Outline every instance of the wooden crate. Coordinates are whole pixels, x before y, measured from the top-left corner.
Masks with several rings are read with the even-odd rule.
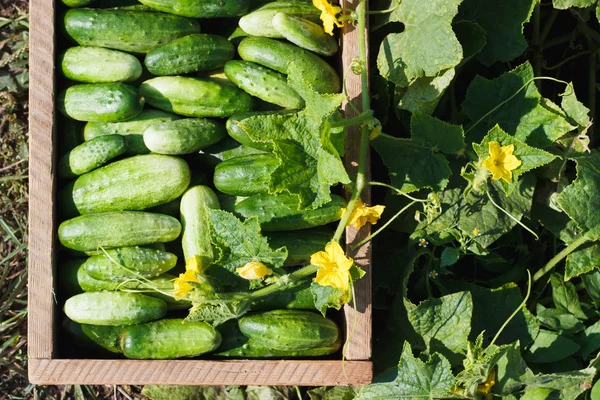
[[[338,385],[362,385],[370,383],[372,378],[371,347],[371,276],[370,272],[371,252],[370,244],[363,246],[350,254],[367,273],[356,285],[356,309],[349,305],[343,309],[344,329],[350,340],[345,350],[346,361],[336,360],[182,360],[148,361],[117,359],[65,359],[58,345],[59,323],[62,312],[58,307],[54,290],[56,261],[56,176],[57,138],[54,102],[56,91],[55,83],[56,37],[59,31],[55,25],[55,4],[58,0],[30,0],[30,123],[29,308],[28,337],[29,381],[36,384],[130,384],[215,385],[305,385],[309,386]],[[354,27],[349,26],[344,29],[341,39],[341,71],[349,72],[346,76],[347,92],[352,102],[360,109],[361,86],[359,77],[350,72],[348,67],[358,52],[358,36]],[[359,150],[359,132],[356,128],[349,130],[345,162],[351,173],[355,173]],[[356,243],[370,233],[368,228],[358,230],[347,228],[347,243]],[[342,6],[350,9],[355,7],[356,0],[343,0]],[[351,108],[345,103],[346,116],[353,116]],[[370,193],[365,191],[363,201],[368,202]]]

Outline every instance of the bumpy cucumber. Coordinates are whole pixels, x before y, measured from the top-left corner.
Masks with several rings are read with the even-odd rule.
[[[145,145],[154,153],[177,155],[195,153],[202,149],[217,143],[227,135],[225,127],[222,123],[208,119],[190,118],[173,121],[170,121],[151,126],[145,131],[143,136]]]
[[[319,93],[339,93],[341,88],[340,79],[336,71],[325,61],[318,56],[293,44],[286,43],[271,39],[256,37],[248,37],[241,41],[238,48],[238,52],[243,60],[255,62],[284,74],[288,74],[290,64],[294,63],[298,71],[307,82]]]
[[[283,13],[305,17],[317,21],[319,20],[320,11],[310,3],[289,1],[276,1],[267,4],[244,16],[239,21],[239,25],[243,31],[252,36],[257,36],[275,38],[285,38],[282,34],[276,30],[272,23],[273,17],[278,13]]]
[[[168,359],[197,356],[209,352],[218,348],[221,342],[221,335],[214,327],[204,322],[186,322],[182,319],[166,319],[159,321],[128,327],[123,330],[121,338],[121,347],[126,358],[137,359]]]
[[[106,249],[150,244],[160,242],[169,242],[175,240],[181,232],[181,225],[177,219],[165,215],[136,211],[124,211],[120,212],[114,212],[91,214],[84,215],[62,222],[58,229],[58,236],[62,245],[73,250],[86,251],[96,250],[101,247]]]
[[[226,127],[228,133],[233,139],[246,146],[269,152],[273,151],[273,146],[271,142],[257,142],[250,139],[246,131],[246,128],[243,121],[254,116],[265,115],[285,115],[297,112],[296,111],[288,110],[284,110],[282,111],[260,112],[249,112],[239,113],[232,116],[227,120]]]
[[[148,244],[143,246],[143,247],[156,250],[162,251],[166,251],[166,248],[164,243],[151,243],[153,244]],[[98,249],[94,250],[82,252],[86,256],[93,256],[103,254],[105,250],[101,249]],[[161,213],[154,211],[147,211],[150,212],[154,212],[160,214],[162,214]]]
[[[338,351],[342,345],[342,341],[341,337],[332,344],[303,349],[291,350],[284,350],[272,348],[264,345],[261,340],[247,340],[244,342],[244,337],[240,332],[240,336],[224,339],[229,343],[239,342],[241,344],[237,346],[224,347],[222,351],[220,351],[214,354],[221,357],[242,358],[292,358],[315,357],[329,355]]]
[[[82,333],[92,341],[108,351],[115,353],[121,353],[120,342],[120,336],[124,326],[106,326],[85,324],[81,324]]]
[[[64,23],[67,32],[79,45],[103,47],[135,53],[146,53],[156,47],[187,35],[201,32],[198,21],[178,16],[156,12],[129,10],[105,9],[71,9],[65,14]]]
[[[61,158],[58,165],[58,176],[64,178],[72,178],[91,171],[105,164],[112,159],[126,152],[128,146],[128,142],[123,136],[117,135],[106,135],[84,143],[76,147]]]
[[[158,110],[146,109],[135,117],[126,121],[112,123],[100,122],[88,122],[85,127],[83,133],[84,138],[87,142],[99,136],[116,134],[124,136],[127,140],[129,144],[127,154],[146,154],[150,152],[144,143],[143,136],[144,132],[150,127],[154,125],[169,121],[177,120],[182,117],[173,114]]]
[[[173,41],[148,52],[144,62],[149,72],[156,76],[167,75],[175,75],[201,71],[207,71],[222,67],[225,63],[233,58],[235,54],[235,50],[232,44],[227,39],[220,36],[207,34],[193,34]]]
[[[140,2],[157,10],[186,17],[201,18],[233,17],[243,15],[248,11],[250,0],[236,0],[232,1],[214,0],[140,0]]]
[[[301,350],[332,345],[338,340],[340,333],[338,326],[332,321],[314,312],[295,310],[274,310],[257,314],[245,316],[239,319],[239,326],[242,333],[251,340],[259,342],[262,346],[278,350],[287,350],[292,351]]]
[[[140,87],[140,92],[145,98],[148,104],[159,109],[191,117],[227,117],[239,112],[252,111],[253,101],[251,96],[236,87],[218,83],[211,80],[187,77],[158,77],[144,82]]]
[[[146,278],[156,277],[166,272],[175,267],[178,258],[173,254],[157,250],[137,246],[135,247],[127,247],[111,250],[107,250],[105,254],[98,255],[88,258],[84,265],[85,271],[93,278],[101,280],[116,281],[120,281],[131,278],[138,278],[142,276]]]
[[[321,25],[313,22],[301,17],[279,12],[272,18],[272,24],[275,30],[289,41],[300,47],[325,56],[330,56],[336,53],[338,49],[337,43],[333,36],[326,33]]]
[[[137,324],[158,319],[164,316],[167,310],[167,306],[165,302],[159,299],[136,293],[114,292],[87,292],[71,297],[65,302],[64,309],[65,314],[73,321],[83,324],[87,324],[107,326],[113,326]]]
[[[69,79],[76,81],[88,83],[115,82],[130,82],[134,81],[140,77],[142,73],[142,66],[138,59],[132,55],[122,52],[98,47],[80,46],[68,48],[62,57],[61,64],[63,74]]]
[[[116,122],[126,120],[134,117],[142,111],[144,104],[144,100],[140,95],[136,88],[122,83],[97,83],[93,84],[80,84],[72,86],[60,93],[57,99],[57,104],[58,108],[64,115],[79,121]]]
[[[298,109],[304,107],[305,103],[295,90],[288,86],[286,77],[284,75],[255,63],[246,61],[233,60],[226,62],[224,70],[225,74],[229,80],[248,93],[265,101],[289,109]]]
[[[275,231],[288,231],[297,230],[315,227],[323,225],[339,220],[342,215],[342,208],[346,207],[346,203],[344,199],[336,195],[332,195],[332,201],[314,210],[298,210],[298,196],[282,194],[278,195],[258,194],[247,198],[234,206],[234,211],[245,218],[249,218],[254,216],[258,217],[261,227],[264,232]]]
[[[127,158],[107,165],[79,177],[73,184],[66,187],[61,194],[66,210],[70,206],[81,214],[131,210],[142,210],[169,202],[178,197],[186,190],[190,182],[190,171],[186,162],[180,158],[164,155],[150,154]]]
[[[183,224],[182,246],[185,259],[187,261],[193,257],[197,257],[198,265],[201,268],[207,267],[212,261],[214,257],[212,243],[210,237],[210,226],[207,214],[209,208],[216,209],[220,208],[219,200],[213,190],[206,186],[196,186],[187,190],[182,197],[180,207],[182,226]]]
[[[235,196],[249,196],[262,193],[268,193],[269,183],[271,175],[281,163],[273,154],[265,153],[267,154],[257,154],[238,157],[222,162],[216,166],[214,176],[214,184],[217,189],[223,193]]]
[[[66,5],[70,7],[82,7],[88,5],[92,3],[97,0],[62,0],[62,2]]]
[[[331,241],[333,234],[329,229],[321,227],[310,229],[302,230],[291,232],[279,232],[272,234],[267,234],[270,246],[274,248],[286,247],[288,251],[288,256],[283,266],[292,266],[307,265],[310,261],[311,255],[319,251],[323,251],[326,245]]]

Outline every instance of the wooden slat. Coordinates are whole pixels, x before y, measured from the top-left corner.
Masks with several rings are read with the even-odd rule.
[[[29,379],[34,384],[131,384],[136,385],[159,384],[186,385],[288,385],[311,386],[333,385],[337,386],[362,385],[370,383],[372,378],[372,366],[371,362],[346,361],[343,368],[341,361],[301,361],[297,360],[273,361],[254,361],[250,360],[230,361],[172,360],[156,361],[128,360],[79,360],[57,359],[53,360],[29,360]]]
[[[347,360],[367,360],[371,358],[372,350],[371,338],[372,334],[371,281],[371,243],[368,243],[353,251],[348,249],[348,254],[355,260],[356,264],[366,271],[366,275],[355,283],[355,294],[356,308],[351,304],[344,306],[346,336],[349,340],[344,353]],[[361,77],[353,73],[349,68],[353,60],[358,54],[358,34],[357,27],[345,24],[342,45],[342,67],[345,74],[346,87],[349,100],[358,110],[362,109],[362,92]],[[351,177],[356,177],[360,149],[361,131],[359,126],[353,126],[348,128],[346,147],[345,161],[346,167]],[[358,230],[353,227],[346,228],[346,242],[348,247],[359,242],[370,235],[371,231],[370,224]],[[340,3],[344,9],[355,9],[359,0],[345,0]],[[353,108],[347,103],[342,106],[346,117],[351,118],[357,116]],[[362,201],[366,204],[370,204],[370,187],[366,187],[362,194]],[[370,172],[368,168],[367,181],[370,181]],[[370,156],[368,156],[368,166],[370,163]]]
[[[40,0],[30,0],[30,85],[29,160],[29,246],[28,295],[29,307],[28,330],[28,358],[51,358],[53,347],[53,314],[54,304],[52,268],[54,258],[53,243],[53,234],[55,230],[53,215],[53,169],[54,83],[54,1]]]

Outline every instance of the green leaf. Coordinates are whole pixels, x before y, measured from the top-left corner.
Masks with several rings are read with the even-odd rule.
[[[563,311],[571,314],[581,320],[586,320],[587,318],[581,307],[575,286],[569,282],[565,282],[560,278],[558,274],[552,274],[550,280],[552,287],[552,296],[555,306],[559,311]]]
[[[405,27],[403,33],[391,33],[382,41],[377,61],[380,73],[385,78],[402,87],[406,87],[416,79],[422,77],[435,77],[441,72],[457,66],[462,58],[462,49],[452,29],[451,23],[458,10],[458,6],[461,0],[433,0],[429,1],[413,0],[403,0],[399,7],[391,14],[390,21],[402,22]]]
[[[496,0],[466,0],[461,3],[459,19],[465,19],[478,23],[486,32],[487,43],[479,54],[478,58],[486,67],[497,61],[510,61],[523,53],[527,47],[527,42],[523,34],[523,25],[530,20],[535,4],[535,0],[504,0],[500,9]]]
[[[561,107],[565,112],[570,119],[582,128],[586,128],[590,121],[589,114],[590,110],[582,103],[577,99],[574,88],[573,83],[569,83],[566,88],[564,93],[562,95]]]
[[[306,101],[306,107],[297,113],[256,115],[239,122],[238,126],[244,130],[252,140],[259,142],[273,142],[275,156],[280,160],[281,164],[272,174],[269,184],[269,191],[274,194],[283,192],[297,195],[299,199],[299,207],[314,209],[330,201],[330,186],[340,183],[346,184],[350,182],[342,161],[331,139],[331,132],[326,123],[327,119],[335,113],[345,98],[344,94],[318,94],[300,75],[295,67],[291,64],[287,82]]]
[[[513,181],[517,181],[519,176],[529,171],[549,163],[554,160],[556,156],[547,152],[527,145],[516,138],[509,135],[496,124],[488,133],[480,144],[473,143],[473,147],[482,162],[489,157],[489,142],[494,141],[498,142],[503,146],[514,145],[514,155],[521,161],[521,165],[512,171]]]
[[[596,193],[600,193],[600,153],[594,149],[591,153],[581,156],[576,159],[577,163],[577,179],[564,189],[557,197],[557,202],[570,218],[577,223],[579,227],[585,231],[585,235],[592,240],[596,240],[600,239],[600,198]]]
[[[553,308],[545,308],[542,304],[538,303],[536,306],[536,317],[544,326],[552,330],[557,331],[560,333],[566,333],[571,334],[579,332],[585,328],[584,324],[573,315],[567,312]]]
[[[218,326],[229,320],[238,318],[244,315],[249,310],[251,303],[245,295],[227,294],[222,294],[218,297],[213,299],[207,299],[200,301],[193,301],[193,306],[190,310],[189,314],[184,320],[188,322],[206,322]]]
[[[600,349],[600,321],[597,321],[596,323],[586,328],[581,337],[579,341],[582,347],[581,348],[580,353],[583,358],[586,359],[591,355],[598,352]]]
[[[592,243],[587,243],[581,246],[572,253],[567,256],[565,267],[564,280],[568,281],[573,278],[578,277],[595,269],[600,263],[600,243],[596,242],[590,242]]]
[[[600,397],[600,380],[594,384],[594,385],[590,393],[590,399],[599,399]]]
[[[400,360],[397,368],[394,368],[376,376],[372,384],[362,388],[355,400],[420,399],[433,399],[451,397],[450,391],[455,382],[449,362],[442,355],[433,354],[426,363],[414,357],[409,344],[405,342]]]
[[[313,283],[311,286],[311,290],[316,308],[325,316],[327,308],[332,308],[339,310],[345,304],[346,304],[352,300],[352,295],[351,291],[337,288],[330,286],[323,286],[317,283]]]
[[[522,381],[523,378],[528,372],[527,366],[521,355],[521,352],[519,342],[507,345],[507,350],[497,362],[497,370],[496,383],[492,391],[496,394],[507,395],[521,389],[524,385]]]
[[[297,398],[296,393],[298,388],[293,386],[247,386],[245,390],[246,392],[246,400],[292,400]]]
[[[405,192],[410,192],[424,188],[430,188],[437,191],[443,190],[447,184],[451,173],[448,162],[442,153],[451,154],[460,151],[464,146],[464,140],[462,127],[449,124],[417,111],[412,115],[411,124],[412,139],[399,139],[382,133],[370,142],[381,157],[388,170],[392,184]]]
[[[525,355],[525,359],[529,362],[538,363],[550,363],[559,361],[577,352],[581,348],[578,344],[562,335],[557,334],[557,333],[541,329],[536,339]]]
[[[596,307],[600,308],[600,270],[594,270],[593,272],[587,273],[582,276],[582,280],[585,286],[585,288],[588,294],[592,299]]]
[[[476,76],[468,87],[466,98],[462,105],[463,111],[471,121],[476,122],[482,119],[477,125],[471,125],[466,134],[475,141],[479,141],[489,130],[497,124],[510,135],[531,146],[543,148],[548,147],[559,138],[576,127],[569,124],[557,109],[548,102],[543,100],[532,80],[534,76],[532,66],[527,62],[495,79],[491,80]]]
[[[352,387],[335,386],[333,387],[321,387],[313,389],[308,391],[308,395],[311,400],[353,400],[355,397],[358,390]]]
[[[481,51],[487,43],[485,30],[477,23],[465,20],[456,23],[452,26],[463,49],[463,59],[462,64]]]
[[[143,387],[142,394],[152,400],[184,400],[193,399],[202,400],[206,399],[217,400],[246,400],[243,388],[236,386],[177,386],[155,385],[148,385]]]
[[[457,249],[453,247],[446,247],[442,252],[440,266],[443,267],[451,266],[455,264],[458,260],[460,256],[460,251]]]
[[[274,250],[270,248],[267,238],[261,235],[260,225],[257,218],[249,218],[244,223],[232,214],[221,210],[213,209],[209,209],[209,220],[211,228],[211,238],[216,251],[219,255],[214,263],[232,272],[250,262],[260,262],[273,268],[281,267],[287,257],[287,249],[284,247]]]
[[[455,69],[451,68],[434,77],[422,77],[415,80],[406,88],[401,88],[397,87],[398,108],[412,112],[419,111],[429,115],[433,113],[446,89],[448,88],[455,76]]]
[[[582,369],[582,370],[559,373],[549,374],[529,375],[524,381],[527,385],[528,390],[540,388],[555,390],[559,392],[559,397],[554,397],[563,400],[570,400],[575,399],[581,394],[590,388],[596,372],[595,368]]]
[[[544,388],[532,388],[526,390],[520,400],[549,400],[554,398],[553,394],[555,394],[555,390]]]
[[[466,349],[468,335],[471,329],[471,322],[473,310],[473,304],[470,292],[460,292],[437,298],[428,299],[417,306],[407,300],[405,301],[408,312],[408,318],[416,333],[423,338],[429,354],[439,352],[453,363],[459,362]]]
[[[595,4],[596,4],[597,0],[553,0],[552,3],[554,8],[559,9],[567,9],[573,7],[577,7],[581,8],[591,6]]]

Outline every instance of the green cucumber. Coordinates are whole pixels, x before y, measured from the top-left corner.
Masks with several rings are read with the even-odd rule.
[[[266,154],[257,154],[238,157],[222,162],[216,166],[214,176],[214,186],[223,193],[235,196],[249,196],[262,193],[268,193],[270,179],[272,174],[282,163],[272,154]]]
[[[288,251],[288,256],[283,266],[293,266],[306,265],[310,263],[311,255],[319,251],[323,251],[326,245],[332,240],[333,234],[328,228],[317,228],[288,232],[280,232],[265,235],[268,237],[270,248],[275,248],[286,247]]]
[[[201,18],[235,17],[243,15],[248,11],[250,0],[235,0],[231,1],[215,0],[139,0],[140,2],[157,10],[186,17]]]
[[[239,196],[232,196],[224,194],[219,192],[218,196],[221,207],[222,210],[230,212],[235,214],[235,206],[239,203],[247,199],[247,197]]]
[[[60,112],[64,115],[79,121],[113,122],[117,122],[129,119],[134,117],[142,111],[144,104],[144,98],[140,96],[137,88],[121,83],[96,83],[92,84],[80,84],[74,85],[63,91],[59,95],[57,99],[57,105]]]
[[[208,208],[216,209],[220,208],[219,200],[213,190],[206,186],[196,186],[187,190],[182,197],[180,207],[182,226],[183,224],[182,245],[184,256],[186,262],[192,258],[197,257],[198,266],[201,270],[212,262],[214,258],[213,248],[210,236],[210,226],[207,213]]]
[[[126,121],[110,123],[102,122],[88,122],[85,127],[83,133],[84,139],[88,141],[100,136],[117,134],[125,137],[129,143],[127,154],[133,155],[140,154],[146,154],[150,152],[144,143],[143,136],[144,132],[151,126],[169,121],[181,119],[181,117],[173,114],[158,110],[146,109],[135,117]]]
[[[191,72],[206,71],[222,67],[225,63],[233,58],[235,54],[234,46],[225,38],[220,36],[208,34],[193,34],[175,40],[171,42],[156,48],[147,53],[144,63],[150,73],[157,76],[186,74]]]
[[[159,109],[190,117],[228,117],[236,113],[250,111],[253,106],[253,100],[251,96],[236,87],[222,84],[210,80],[197,78],[177,76],[173,77],[159,77],[145,81],[140,87],[140,92],[149,104]]]
[[[340,336],[340,329],[334,322],[314,312],[298,310],[275,310],[246,316],[239,319],[240,331],[251,340],[259,342],[262,346],[278,350],[296,351],[332,345],[337,342]]]
[[[297,111],[289,110],[280,110],[282,111],[258,112],[247,112],[235,114],[228,119],[226,123],[226,128],[229,135],[234,139],[243,145],[268,152],[273,152],[273,145],[270,141],[260,142],[250,139],[245,129],[244,120],[255,116],[274,115],[287,115],[295,113]]]
[[[169,359],[185,357],[194,357],[215,350],[221,344],[221,335],[213,326],[204,322],[186,322],[182,319],[167,319],[159,321],[128,327],[122,331],[121,346],[125,357],[133,359]]]
[[[303,108],[305,103],[295,90],[288,86],[286,77],[284,75],[255,63],[247,61],[232,60],[226,63],[224,69],[225,74],[229,80],[248,93],[265,101],[289,109],[296,109]]]
[[[113,211],[142,210],[172,201],[181,195],[187,188],[191,180],[188,164],[183,160],[177,157],[154,154],[131,157],[112,163],[81,176],[72,184],[63,189],[62,199],[65,203],[65,209],[72,206],[79,214],[97,213]]]
[[[331,344],[303,349],[291,350],[287,350],[275,349],[271,347],[265,346],[261,340],[248,340],[244,341],[243,336],[240,332],[239,336],[229,338],[224,338],[230,346],[225,348],[214,354],[221,357],[240,358],[294,358],[315,357],[329,355],[338,351],[342,345],[342,341],[341,337]],[[233,344],[237,341],[240,345],[236,346]]]
[[[121,353],[120,340],[121,333],[124,327],[122,326],[106,326],[85,324],[81,324],[82,333],[92,341],[107,350],[113,353]]]
[[[58,229],[58,237],[62,245],[73,250],[86,251],[96,250],[101,247],[105,249],[143,245],[160,242],[169,242],[174,240],[181,234],[181,225],[177,219],[165,215],[136,211],[123,211],[84,215],[62,222]]]
[[[161,318],[167,313],[167,306],[165,302],[159,299],[136,293],[114,292],[87,292],[71,297],[65,302],[64,309],[65,314],[73,321],[83,324],[87,324],[107,326],[129,325],[143,323]]]
[[[164,243],[151,243],[153,244],[144,245],[143,247],[156,250],[162,251],[166,251],[166,248]],[[104,254],[104,251],[101,249],[97,249],[95,250],[83,252],[80,252],[82,257],[85,256],[93,256],[97,255]],[[147,211],[150,212],[156,212],[154,213],[162,214],[162,213],[155,211]]]
[[[317,21],[319,20],[320,10],[309,3],[286,1],[276,1],[267,4],[250,13],[243,16],[239,21],[239,25],[243,31],[252,36],[257,36],[273,38],[284,38],[284,36],[276,30],[272,23],[273,17],[278,13],[283,13],[305,17]]]
[[[143,136],[145,145],[154,153],[163,154],[179,155],[195,153],[218,142],[227,135],[226,130],[224,125],[213,120],[196,118],[196,119],[189,118],[174,121],[170,121],[151,126],[145,131]]]
[[[61,0],[63,4],[67,5],[69,7],[82,7],[90,4],[96,1],[97,0]]]
[[[76,81],[88,83],[117,82],[131,82],[136,80],[142,75],[142,67],[140,61],[132,55],[120,51],[107,49],[99,47],[77,46],[68,49],[61,58],[61,65],[64,76],[69,79]]]
[[[284,289],[258,299],[252,303],[251,310],[254,311],[266,311],[276,309],[295,309],[314,310],[316,308],[313,295],[311,288],[312,280],[308,280],[298,283],[297,283]]]
[[[107,250],[105,254],[89,257],[84,264],[85,271],[94,279],[112,281],[121,281],[140,277],[149,278],[156,277],[170,270],[175,267],[178,258],[173,254],[157,250],[137,246],[135,247],[127,247],[111,250]]]
[[[120,155],[125,153],[128,147],[128,142],[123,136],[117,135],[105,135],[86,142],[76,147],[62,157],[58,164],[58,176],[64,178],[73,178],[93,170],[105,164],[112,159]]]
[[[278,12],[272,19],[272,25],[277,32],[287,40],[300,47],[324,56],[330,56],[335,54],[338,49],[337,41],[330,35],[325,32],[322,26],[304,18],[282,12]]]
[[[346,201],[338,195],[332,195],[332,201],[314,210],[298,210],[298,196],[283,194],[275,195],[263,194],[259,194],[247,198],[234,206],[234,212],[246,218],[257,216],[263,232],[278,231],[291,231],[315,227],[323,225],[339,220],[342,215],[342,208],[346,207]]]
[[[67,32],[79,45],[103,47],[135,53],[146,53],[156,47],[187,35],[200,32],[200,25],[196,20],[158,12],[139,11],[135,10],[101,9],[70,9],[64,17],[64,24]]]
[[[199,151],[199,155],[196,159],[201,163],[209,167],[214,168],[221,162],[237,157],[254,154],[266,154],[263,151],[242,145],[231,137],[226,137],[225,139],[214,145]]]
[[[303,78],[312,86],[314,90],[320,93],[339,93],[341,89],[340,79],[337,73],[328,63],[318,56],[293,44],[286,43],[271,39],[258,37],[249,37],[242,40],[238,47],[238,53],[243,60],[255,62],[264,66],[285,74],[289,74],[289,66],[293,63]]]

